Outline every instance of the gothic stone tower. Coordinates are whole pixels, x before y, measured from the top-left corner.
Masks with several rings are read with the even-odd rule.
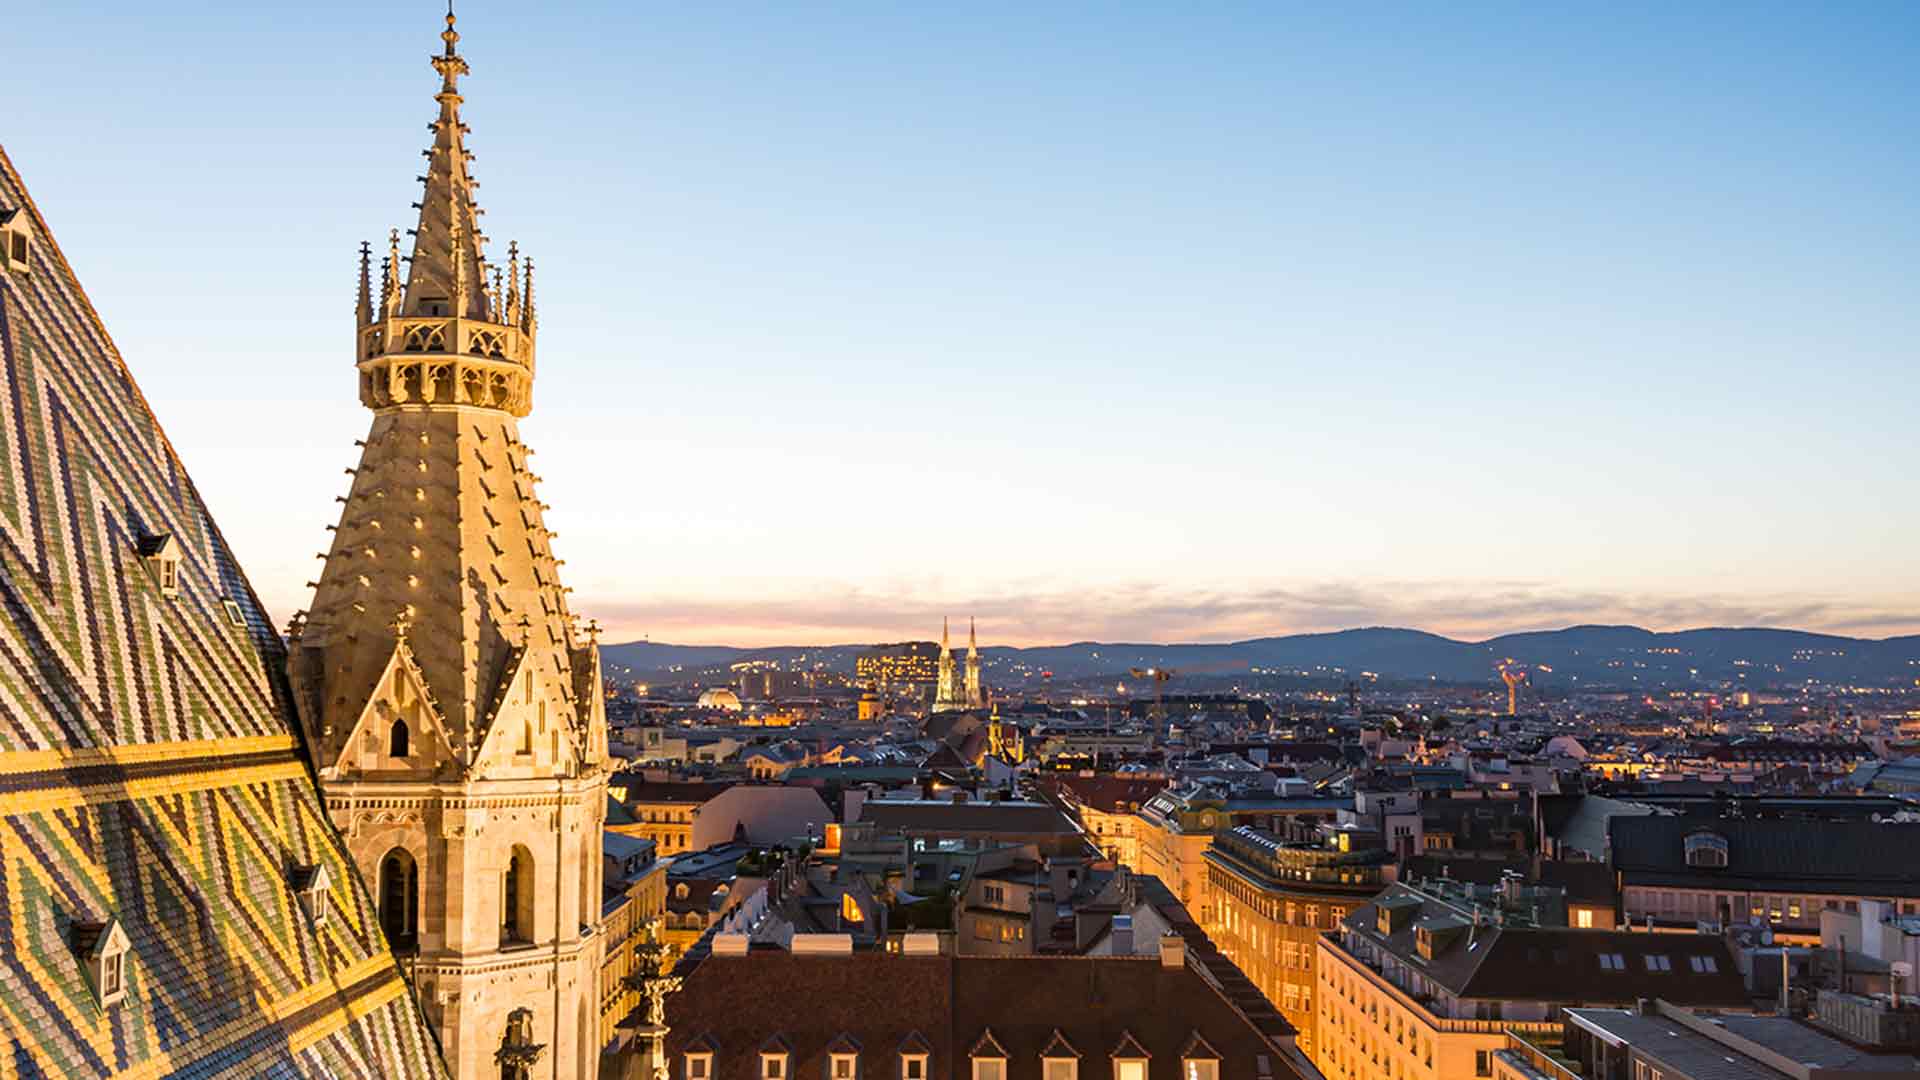
[[[977,709],[985,706],[985,696],[982,683],[981,659],[977,639],[977,627],[970,616],[969,637],[969,648],[965,663],[965,698],[969,708]]]
[[[582,1078],[597,1075],[597,991],[606,728],[596,647],[575,633],[516,420],[530,412],[536,332],[532,263],[489,266],[470,179],[457,80],[468,72],[449,13],[443,53],[432,60],[442,80],[411,258],[403,261],[395,234],[375,290],[363,244],[355,340],[360,398],[374,415],[311,605],[290,629],[289,672],[328,810],[375,895],[389,942],[409,962],[420,999],[456,1077]]]
[[[943,628],[937,664],[935,698],[931,708],[933,712],[955,711],[965,708],[964,691],[956,672],[954,657],[950,645],[950,638],[947,620],[943,617]]]

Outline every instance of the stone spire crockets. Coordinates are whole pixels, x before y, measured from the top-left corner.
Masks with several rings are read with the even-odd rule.
[[[522,266],[515,245],[504,290],[492,286],[502,271],[486,261],[484,233],[465,138],[469,129],[460,116],[459,78],[471,70],[458,51],[454,15],[449,11],[442,37],[445,49],[430,61],[441,78],[433,145],[424,152],[428,160],[412,239],[412,255],[401,257],[398,232],[391,235],[377,312],[371,310],[371,285],[363,286],[357,314],[357,336],[362,401],[370,407],[427,403],[478,405],[525,416],[530,411],[536,323],[532,297],[532,261]],[[425,363],[420,354],[453,354],[457,361]],[[368,253],[363,244],[362,281],[368,278]]]
[[[486,262],[460,110],[459,78],[468,71],[451,10],[435,57],[439,112],[410,260],[390,233],[376,304],[370,248],[360,249],[355,360],[360,400],[373,414],[309,607],[289,630],[288,676],[327,806],[377,897],[386,940],[418,952],[412,969],[456,1080],[496,1076],[504,1031],[545,1048],[558,1076],[577,1076],[598,1059],[598,949],[607,734],[597,645],[576,629],[518,420],[531,411],[535,333],[530,262],[512,247],[507,279]],[[533,976],[550,992],[528,994]]]
[[[458,34],[451,9],[443,33],[444,51],[430,61],[443,80],[436,99],[440,106],[439,117],[429,125],[435,136],[432,148],[425,152],[429,160],[407,280],[405,315],[456,314],[469,318],[498,320],[481,285],[486,279],[483,232],[477,222],[482,213],[472,193],[476,185],[467,168],[472,156],[463,146],[467,129],[460,117],[459,77],[470,73],[469,63],[457,53]]]
[[[444,53],[431,60],[441,79],[436,137],[409,270],[403,276],[396,265],[399,237],[392,236],[379,310],[372,305],[371,248],[361,245],[358,292],[360,397],[375,415],[302,632],[294,673],[325,692],[309,699],[318,746],[336,751],[396,664],[419,672],[419,703],[445,741],[414,739],[419,746],[441,746],[452,768],[482,769],[509,683],[526,676],[558,696],[535,723],[541,739],[565,731],[569,747],[546,742],[531,761],[579,763],[597,756],[597,695],[575,696],[575,672],[593,664],[576,638],[528,459],[514,420],[530,412],[534,346],[530,262],[515,287],[494,291],[481,249],[465,154],[457,79],[470,69],[455,47],[459,37],[448,14]],[[300,662],[317,648],[327,656],[324,665],[305,671]],[[410,635],[395,632],[396,620],[413,628]],[[521,271],[518,246],[510,264]]]

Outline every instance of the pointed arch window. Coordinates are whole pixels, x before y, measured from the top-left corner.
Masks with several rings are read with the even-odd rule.
[[[410,734],[408,726],[403,718],[396,718],[390,728],[389,735],[389,756],[398,759],[406,759],[410,753]]]
[[[525,846],[515,846],[509,857],[508,864],[502,875],[502,920],[500,937],[502,946],[531,944],[534,923],[533,859]]]
[[[411,952],[417,950],[418,900],[419,890],[417,865],[411,854],[403,849],[395,848],[382,859],[379,870],[379,914],[381,926],[392,949],[398,952]]]

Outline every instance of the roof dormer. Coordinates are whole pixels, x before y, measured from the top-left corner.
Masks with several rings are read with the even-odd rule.
[[[1684,836],[1683,845],[1685,862],[1689,867],[1702,868],[1724,868],[1728,865],[1730,846],[1726,837],[1709,829],[1698,829]]]
[[[137,545],[138,554],[151,571],[163,597],[172,598],[178,596],[181,547],[170,534],[163,533],[145,537]]]
[[[294,891],[301,907],[316,927],[325,926],[328,917],[331,886],[330,875],[324,865],[308,865],[295,868],[290,875],[289,884]]]
[[[28,216],[20,209],[0,210],[0,266],[10,273],[24,274],[29,273],[33,240],[28,221]]]
[[[83,972],[100,1007],[109,1008],[120,1002],[126,995],[127,964],[130,951],[130,940],[116,917],[109,916],[105,921],[75,922],[71,928],[71,944],[80,961]]]

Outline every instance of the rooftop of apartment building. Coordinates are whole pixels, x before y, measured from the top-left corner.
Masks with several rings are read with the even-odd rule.
[[[874,1075],[896,1075],[900,1055],[925,1055],[925,1077],[946,1078],[972,1075],[967,1063],[977,1056],[1003,1059],[1007,1080],[1042,1080],[1042,1055],[1080,1057],[1090,1063],[1109,1057],[1145,1060],[1152,1075],[1176,1076],[1183,1060],[1213,1060],[1220,1075],[1283,1080],[1302,1075],[1289,1056],[1292,1032],[1276,1014],[1250,1016],[1187,960],[1177,937],[1169,957],[986,957],[851,951],[836,955],[807,950],[756,949],[728,956],[718,946],[691,971],[682,990],[668,999],[668,1054],[712,1053],[710,1075],[721,1080],[759,1080],[761,1053],[788,1054],[787,1076],[825,1075],[830,1056],[852,1054]],[[740,1008],[742,986],[764,1000],[805,1004],[778,1010]]]
[[[1777,891],[1920,897],[1920,824],[1855,821],[1647,816],[1609,820],[1612,869],[1627,875],[1632,884],[1731,889],[1759,887]]]
[[[1637,1055],[1663,1066],[1667,1075],[1693,1080],[1809,1080],[1810,1075],[1826,1080],[1859,1080],[1920,1071],[1920,1064],[1911,1054],[1888,1054],[1866,1050],[1820,1031],[1800,1020],[1776,1015],[1709,1014],[1676,1007],[1662,1000],[1632,1009],[1583,1008],[1567,1010],[1566,1022],[1613,1046],[1630,1046]]]
[[[1394,956],[1400,967],[1462,999],[1564,1002],[1620,1002],[1662,996],[1687,1004],[1744,1008],[1750,999],[1725,939],[1706,935],[1664,935],[1540,925],[1530,916],[1534,903],[1520,888],[1518,904],[1498,901],[1458,885],[1449,893],[1429,881],[1422,889],[1399,883],[1350,912],[1344,923],[1349,954],[1357,944]]]

